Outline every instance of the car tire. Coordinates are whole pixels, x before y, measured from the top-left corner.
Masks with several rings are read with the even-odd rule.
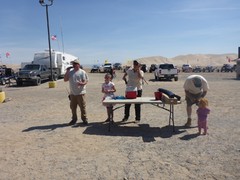
[[[6,83],[4,79],[1,79],[0,83],[1,85],[5,85]]]
[[[22,86],[23,84],[23,82],[18,80],[16,82],[17,86]]]
[[[58,80],[58,75],[56,74],[54,74],[53,80],[56,81]]]
[[[37,86],[41,85],[41,78],[39,77],[35,80],[34,84]]]

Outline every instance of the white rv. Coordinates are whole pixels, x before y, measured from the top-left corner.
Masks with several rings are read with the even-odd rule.
[[[78,57],[65,53],[57,51],[52,50],[51,53],[52,65],[52,69],[56,71],[54,72],[57,72],[59,77],[63,77],[65,73],[67,68],[71,66],[71,64],[70,62],[76,59],[78,59]],[[32,62],[34,64],[46,65],[49,69],[50,67],[50,63],[49,50],[46,50],[42,52],[38,52],[34,54],[34,58]]]

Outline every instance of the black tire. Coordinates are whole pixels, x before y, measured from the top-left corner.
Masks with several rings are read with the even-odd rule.
[[[0,82],[1,85],[5,85],[6,83],[4,79],[1,79]]]
[[[177,81],[178,81],[178,77],[174,77],[174,80]]]
[[[34,84],[37,86],[41,85],[41,78],[39,77],[35,80]]]
[[[53,76],[53,80],[56,81],[58,80],[58,74],[54,74]]]
[[[21,81],[16,81],[17,86],[22,86],[23,84],[23,82]]]

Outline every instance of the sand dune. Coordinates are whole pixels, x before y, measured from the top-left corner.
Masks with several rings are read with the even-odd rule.
[[[168,58],[160,56],[147,57],[143,58],[138,58],[139,62],[148,66],[149,66],[152,64],[168,63],[172,63],[177,66],[181,67],[184,64],[190,64],[193,66],[205,66],[209,65],[216,66],[221,66],[224,64],[229,63],[226,57],[228,57],[232,60],[237,58],[237,54],[218,54],[220,55],[214,54],[190,54],[188,55],[180,55],[172,58]],[[125,62],[124,65],[130,65],[132,64],[131,61],[127,61],[129,62]],[[236,62],[230,62],[233,64]]]

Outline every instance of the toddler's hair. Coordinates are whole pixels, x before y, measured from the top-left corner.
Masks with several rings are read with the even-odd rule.
[[[207,107],[208,105],[208,100],[205,98],[201,98],[199,101],[198,105],[200,106],[198,107]]]
[[[106,73],[105,75],[105,79],[107,77],[111,79],[112,77],[110,73]]]

